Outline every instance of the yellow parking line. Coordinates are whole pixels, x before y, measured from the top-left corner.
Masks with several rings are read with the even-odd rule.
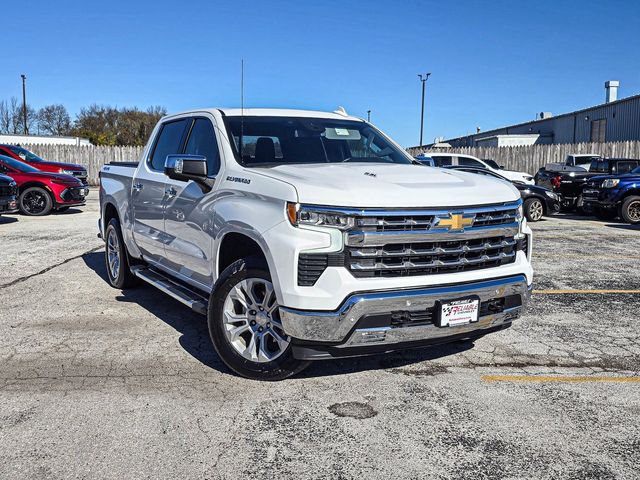
[[[640,376],[615,377],[607,376],[563,376],[541,375],[482,375],[481,380],[488,382],[537,382],[541,383],[562,382],[578,383],[597,382],[630,383],[640,383]]]
[[[631,290],[619,289],[549,289],[547,290],[534,290],[533,293],[535,294],[548,295],[571,294],[640,294],[640,290],[635,289]]]

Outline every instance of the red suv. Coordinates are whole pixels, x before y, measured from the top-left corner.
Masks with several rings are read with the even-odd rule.
[[[27,164],[32,166],[42,171],[72,175],[79,179],[84,185],[88,185],[87,178],[87,171],[82,165],[74,164],[46,161],[33,153],[19,146],[4,144],[0,144],[0,154]]]
[[[18,190],[18,205],[20,212],[26,215],[37,216],[46,215],[53,210],[60,211],[66,210],[70,207],[84,205],[88,189],[79,179],[71,175],[52,173],[41,171],[25,163],[6,156],[0,155],[0,173],[13,178],[17,184]]]

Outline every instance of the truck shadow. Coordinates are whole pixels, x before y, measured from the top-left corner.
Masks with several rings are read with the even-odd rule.
[[[222,373],[235,375],[218,357],[210,341],[206,318],[193,312],[185,306],[161,293],[152,286],[143,284],[136,288],[121,292],[115,299],[120,302],[134,303],[142,307],[180,333],[179,344],[188,353],[204,365]],[[327,376],[334,376],[364,371],[394,369],[459,353],[473,348],[473,341],[461,341],[455,343],[408,350],[394,353],[342,359],[312,362],[311,366],[291,380]],[[92,270],[108,284],[103,252],[92,252],[82,256],[86,266]]]
[[[3,216],[0,216],[0,225],[6,224],[13,223],[18,221],[18,218],[16,217],[11,216],[11,217],[5,215],[1,215]]]

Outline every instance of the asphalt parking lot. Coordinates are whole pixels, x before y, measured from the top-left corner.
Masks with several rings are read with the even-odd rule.
[[[317,363],[297,377],[280,383],[258,383],[231,375],[210,347],[204,319],[148,286],[121,293],[107,285],[100,240],[96,238],[97,191],[92,190],[87,207],[42,218],[0,217],[0,478],[444,478],[504,478],[637,479],[640,475],[640,229],[623,224],[565,216],[534,223],[534,266],[536,270],[536,291],[526,315],[510,329],[470,342],[383,356]]]

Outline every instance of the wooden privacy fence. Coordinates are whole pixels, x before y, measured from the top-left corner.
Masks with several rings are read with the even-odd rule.
[[[503,165],[506,169],[527,172],[534,175],[542,167],[548,163],[563,162],[567,154],[573,153],[580,154],[598,154],[604,157],[635,158],[640,158],[640,141],[626,141],[625,142],[591,143],[522,146],[506,147],[470,147],[435,149],[430,151],[445,153],[458,153],[471,155],[480,158],[487,158],[495,160],[499,165]],[[429,150],[416,147],[407,149],[414,156],[424,151],[428,153]]]
[[[135,161],[139,160],[144,147],[120,146],[86,146],[64,145],[26,145],[25,147],[39,156],[47,160],[60,162],[80,164],[86,167],[88,174],[88,180],[91,185],[98,185],[98,173],[101,167],[106,164],[113,161]]]
[[[567,154],[572,153],[599,154],[606,157],[640,158],[640,141],[628,141],[626,142],[592,143],[545,145],[539,145],[508,147],[472,147],[437,149],[432,151],[468,154],[480,158],[489,158],[511,170],[523,171],[533,174],[541,167],[548,163],[564,161]],[[58,145],[29,145],[27,147],[42,158],[55,161],[81,164],[87,168],[89,181],[92,185],[98,185],[98,172],[104,164],[114,161],[138,161],[142,153],[144,147],[86,146]],[[409,153],[413,155],[429,150],[417,148],[408,148]]]

